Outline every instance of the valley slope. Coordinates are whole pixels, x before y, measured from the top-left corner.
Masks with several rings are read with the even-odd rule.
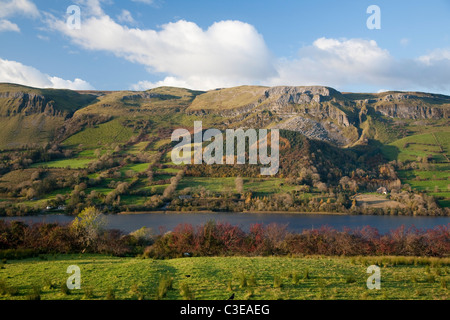
[[[0,145],[1,151],[0,203],[3,214],[33,213],[59,209],[75,214],[87,205],[99,206],[110,212],[167,209],[171,210],[308,211],[335,211],[352,213],[415,214],[447,214],[450,205],[449,174],[450,124],[450,96],[416,92],[342,93],[332,88],[320,86],[298,87],[274,87],[244,86],[203,92],[171,87],[160,87],[143,92],[125,91],[78,91],[31,88],[12,84],[0,84]],[[171,134],[177,127],[192,129],[195,120],[203,121],[203,129],[258,128],[281,129],[280,172],[274,177],[260,177],[258,166],[176,166],[170,161]],[[359,201],[356,194],[376,192],[381,187],[387,187],[390,206],[381,209]]]

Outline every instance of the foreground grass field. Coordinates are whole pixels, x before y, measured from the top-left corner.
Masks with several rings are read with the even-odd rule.
[[[266,300],[285,299],[449,299],[449,291],[447,283],[450,279],[450,263],[448,259],[388,257],[367,258],[362,257],[350,258],[311,257],[301,258],[257,257],[252,258],[230,257],[188,258],[168,260],[156,260],[136,258],[121,258],[98,255],[49,255],[38,258],[15,261],[9,261],[0,268],[0,299],[29,299],[38,295],[42,300],[110,299],[198,299],[227,299],[233,292],[236,299],[262,299]],[[69,275],[66,271],[69,265],[77,265],[81,270],[81,289],[68,292],[61,289],[61,284],[65,284]],[[381,290],[367,290],[366,281],[370,275],[366,273],[367,267],[372,264],[381,266]]]

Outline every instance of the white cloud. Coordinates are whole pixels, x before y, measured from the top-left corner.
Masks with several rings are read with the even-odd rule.
[[[0,32],[8,31],[19,32],[20,32],[20,29],[17,24],[11,22],[11,21],[4,19],[0,19]]]
[[[37,8],[34,3],[28,0],[16,0],[4,1],[0,0],[0,32],[10,31],[15,32],[20,32],[19,26],[7,19],[2,19],[18,15],[21,15],[32,18],[36,18],[40,16],[39,10]]]
[[[119,22],[133,24],[136,22],[133,17],[131,13],[127,10],[122,10],[121,14],[117,17]]]
[[[280,59],[277,66],[278,76],[268,81],[271,85],[286,84],[325,85],[338,87],[348,84],[357,84],[363,82],[376,83],[381,80],[378,76],[382,70],[388,68],[391,62],[391,58],[388,51],[378,47],[375,41],[357,39],[343,40],[320,38],[315,41],[313,45],[302,48],[299,52],[298,58],[289,60],[285,59]]]
[[[0,58],[0,82],[21,84],[23,85],[42,88],[63,88],[75,90],[88,90],[94,88],[87,82],[78,78],[72,81],[70,80],[65,80],[61,78],[45,74],[33,67],[24,65],[15,61],[5,60]]]
[[[214,77],[207,77],[209,78],[192,76],[185,79],[171,76],[167,76],[162,80],[154,82],[148,81],[140,81],[137,83],[130,86],[130,90],[140,91],[144,91],[153,88],[165,86],[174,87],[178,87],[196,90],[204,88],[206,90],[209,88],[216,88],[231,87],[236,84],[233,82],[225,82],[221,79],[218,79]]]
[[[19,14],[34,18],[39,17],[40,15],[39,11],[33,2],[28,0],[12,0],[8,1],[0,1],[0,18],[9,17],[14,15]]]
[[[132,62],[142,65],[152,74],[160,73],[162,81],[141,81],[131,86],[134,90],[146,89],[156,86],[166,85],[179,86],[195,89],[209,89],[247,84],[280,85],[326,85],[341,90],[350,91],[356,88],[371,88],[376,91],[383,87],[398,90],[444,91],[450,93],[450,50],[437,50],[416,59],[397,59],[373,40],[359,39],[341,39],[319,38],[310,45],[301,48],[295,58],[277,58],[272,55],[262,36],[252,25],[239,21],[219,21],[204,29],[192,22],[183,20],[165,24],[156,30],[135,28],[120,24],[132,21],[132,16],[123,10],[118,23],[102,11],[101,3],[109,0],[77,0],[84,6],[81,30],[72,30],[66,27],[65,21],[49,15],[46,21],[49,28],[65,35],[75,44],[84,49],[108,52]]]
[[[38,33],[37,38],[44,41],[50,41],[50,38],[48,36],[44,36],[44,35],[39,34]]]
[[[154,3],[154,0],[132,0],[133,2],[137,2],[146,4],[150,4],[149,5]]]
[[[360,86],[370,87],[374,89],[382,87],[389,87],[396,90],[438,90],[450,92],[450,50],[438,50],[417,59],[396,59],[386,50],[379,47],[376,42],[362,39],[334,39],[320,38],[311,45],[300,49],[296,59],[279,59],[277,66],[278,76],[263,82],[268,85],[324,85],[333,87],[339,90],[346,90]]]
[[[81,6],[83,6],[83,10],[82,14],[97,16],[100,16],[104,14],[104,13],[101,7],[101,2],[106,0],[76,0],[75,3]]]
[[[400,40],[400,44],[403,46],[405,46],[409,45],[410,41],[408,38],[403,38]]]
[[[238,21],[219,21],[204,30],[194,23],[182,20],[164,25],[158,30],[131,28],[119,24],[105,14],[92,15],[83,19],[81,30],[72,30],[67,28],[64,21],[53,18],[47,21],[50,27],[68,36],[76,44],[86,49],[107,51],[132,62],[142,64],[151,72],[165,73],[168,77],[176,78],[200,89],[211,89],[218,85],[223,87],[223,84],[236,85],[254,82],[275,75],[276,71],[272,63],[273,59],[262,37],[252,25]]]
[[[450,61],[450,49],[436,49],[426,55],[419,57],[418,60],[423,63],[429,66],[434,65],[440,62]]]

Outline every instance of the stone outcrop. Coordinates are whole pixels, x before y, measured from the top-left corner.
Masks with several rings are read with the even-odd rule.
[[[10,116],[14,115],[19,114],[25,115],[38,114],[42,113],[47,115],[56,116],[61,115],[61,112],[55,110],[53,101],[48,101],[46,97],[42,95],[32,93],[16,92],[5,92],[0,94],[0,98],[8,99],[5,105],[2,105],[1,112],[1,116]]]
[[[448,109],[420,105],[408,104],[401,104],[392,103],[388,104],[380,104],[375,106],[374,110],[384,115],[392,118],[413,119],[432,119],[449,118],[449,113]]]
[[[275,99],[275,103],[280,105],[293,104],[305,104],[314,102],[319,103],[329,101],[334,97],[342,95],[337,91],[331,88],[320,86],[296,87],[280,86],[278,87],[274,87],[266,90],[265,95],[266,99]]]

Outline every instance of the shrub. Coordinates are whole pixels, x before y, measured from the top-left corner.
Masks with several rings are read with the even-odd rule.
[[[16,249],[10,249],[0,250],[0,257],[4,263],[5,265],[7,260],[18,260],[36,257],[38,254],[37,250],[31,249],[18,248]]]
[[[256,278],[256,274],[255,273],[251,273],[249,277],[248,276],[248,280],[247,282],[249,286],[256,286],[257,284]]]
[[[40,294],[36,295],[37,294],[33,294],[29,295],[25,298],[27,298],[27,300],[41,300],[41,298]]]
[[[56,289],[57,287],[57,286],[51,278],[47,277],[45,278],[44,279],[44,287],[48,289],[49,290]]]
[[[429,283],[434,283],[436,281],[435,276],[431,274],[427,274],[425,278],[425,281]]]
[[[116,298],[115,289],[113,288],[108,288],[106,298],[106,300],[116,300]]]
[[[293,285],[297,285],[298,284],[300,280],[299,276],[297,272],[295,272],[291,274],[292,279],[292,283]]]
[[[304,271],[303,278],[304,279],[310,279],[310,276],[309,269],[307,269]]]
[[[244,300],[249,300],[252,296],[253,298],[254,293],[255,292],[251,289],[248,289],[246,292],[245,297],[244,295]]]
[[[161,234],[154,239],[148,237],[145,229],[130,235],[124,235],[118,230],[103,230],[100,211],[88,207],[72,225],[44,224],[34,224],[29,226],[23,223],[0,221],[0,259],[20,259],[33,257],[39,254],[87,252],[110,254],[121,256],[141,254],[145,257],[160,259],[182,257],[187,253],[191,256],[227,256],[234,255],[247,256],[296,255],[357,256],[392,256],[384,259],[377,265],[419,264],[437,266],[436,258],[449,256],[450,250],[450,224],[427,230],[400,227],[396,230],[380,235],[376,229],[368,227],[361,229],[340,231],[327,227],[295,233],[287,232],[286,227],[273,224],[266,226],[259,224],[251,225],[249,232],[244,232],[241,228],[225,223],[217,223],[213,221],[197,227],[187,224],[178,225],[173,231]]]
[[[63,295],[69,295],[71,293],[65,281],[63,281],[60,286],[60,290]]]
[[[95,297],[93,288],[90,286],[84,286],[83,291],[84,289],[84,299],[88,299],[89,300],[94,299],[94,297]]]
[[[233,291],[232,286],[232,282],[233,281],[229,280],[227,282],[227,291],[232,292]]]
[[[31,294],[27,296],[27,300],[41,300],[41,297],[42,289],[40,285],[33,285],[32,290],[32,294]]]
[[[345,279],[345,282],[348,284],[355,283],[356,281],[356,277],[355,279],[354,275],[347,275]]]
[[[160,279],[158,285],[156,295],[156,299],[159,300],[164,298],[165,297],[166,297],[167,292],[173,288],[172,286],[173,284],[173,278],[168,275],[163,275]]]
[[[143,300],[145,299],[145,295],[142,289],[139,285],[135,283],[135,284],[132,285],[130,289],[130,293],[132,294],[132,298],[135,299],[139,300]]]
[[[187,283],[182,283],[180,287],[180,293],[184,300],[194,300],[195,298],[193,293]]]
[[[240,288],[244,288],[248,286],[247,278],[245,274],[245,273],[242,272],[238,274],[239,286]]]
[[[2,295],[17,296],[19,293],[19,289],[16,287],[8,285],[5,280],[0,280],[0,295]]]
[[[274,285],[273,283],[274,288],[281,288],[282,286],[282,280],[280,276],[279,275],[275,275],[274,278]]]
[[[7,293],[7,294],[11,296],[15,296],[19,295],[19,289],[17,287],[13,286],[9,286]]]

